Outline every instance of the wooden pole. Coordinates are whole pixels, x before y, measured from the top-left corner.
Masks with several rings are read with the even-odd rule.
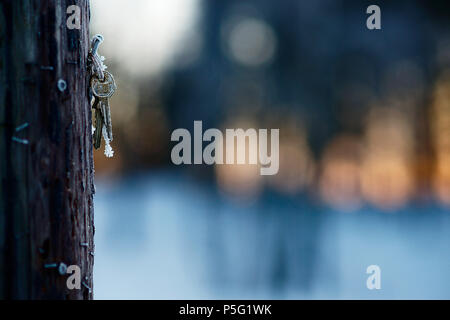
[[[89,0],[0,0],[0,299],[91,299],[93,256],[94,249],[93,200],[94,189],[93,180],[92,127],[91,111],[87,93],[88,88],[87,59],[89,43]],[[66,283],[68,276],[51,267],[51,263],[80,266],[82,289],[68,290]],[[67,7],[77,5],[81,10],[81,29],[69,29],[66,24],[68,18]]]

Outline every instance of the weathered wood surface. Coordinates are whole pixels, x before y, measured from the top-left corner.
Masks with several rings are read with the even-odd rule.
[[[93,294],[85,286],[92,288],[93,242],[94,227],[93,222],[93,162],[91,128],[91,112],[87,94],[88,81],[86,67],[89,42],[89,0],[0,0],[0,298],[19,299],[91,299]],[[78,265],[81,269],[83,285],[80,290],[68,290],[66,285],[67,275],[60,275],[57,270],[44,268],[44,264],[62,262],[69,265]],[[81,6],[81,29],[69,30],[66,25],[67,7],[74,4]],[[57,84],[60,79],[67,83],[67,90],[60,91]],[[16,128],[26,123],[30,125],[16,133]],[[28,144],[18,140],[16,138],[28,140]],[[90,247],[82,246],[86,241]]]

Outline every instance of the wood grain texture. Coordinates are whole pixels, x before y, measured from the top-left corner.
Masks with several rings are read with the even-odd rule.
[[[88,87],[87,60],[89,41],[89,0],[0,0],[0,298],[19,299],[92,299],[92,293],[83,285],[80,290],[69,290],[66,285],[67,275],[60,275],[57,270],[44,268],[45,264],[62,262],[68,265],[78,265],[81,269],[83,282],[91,289],[94,245],[93,202],[94,186],[93,182],[92,125],[91,111],[87,93]],[[81,29],[69,30],[66,25],[67,7],[74,4],[81,7]],[[58,80],[64,80],[68,87],[63,91],[58,89]],[[29,126],[16,133],[16,127],[28,122]],[[26,139],[28,143],[19,142],[17,138]],[[88,242],[89,248],[79,245]]]

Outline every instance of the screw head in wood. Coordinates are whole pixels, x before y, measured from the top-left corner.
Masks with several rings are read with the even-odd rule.
[[[61,79],[59,79],[57,85],[57,86],[59,90],[59,91],[64,92],[67,88],[67,84],[65,80]]]
[[[60,274],[61,275],[65,275],[67,272],[67,265],[61,262],[58,267],[58,271]]]

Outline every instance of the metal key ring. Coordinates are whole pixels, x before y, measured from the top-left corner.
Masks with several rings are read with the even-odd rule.
[[[94,95],[95,96],[99,98],[107,98],[111,97],[114,93],[117,87],[116,86],[114,78],[111,73],[107,72],[109,71],[104,71],[104,79],[102,82],[99,78],[95,77],[94,76],[91,80],[91,85],[92,91]],[[108,91],[99,91],[99,89],[104,89],[105,87],[106,86],[108,87]]]

